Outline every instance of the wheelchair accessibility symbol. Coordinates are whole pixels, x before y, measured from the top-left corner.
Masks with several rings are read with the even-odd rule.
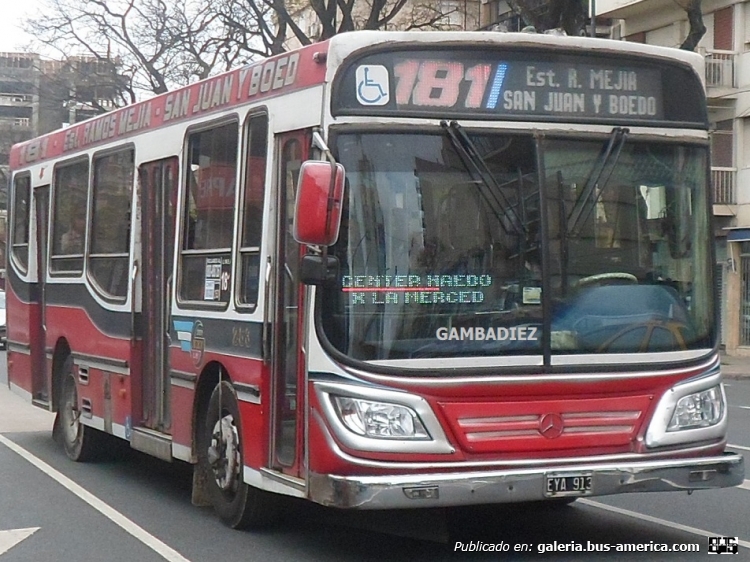
[[[357,68],[356,73],[356,88],[357,100],[361,105],[380,106],[387,104],[389,101],[389,78],[387,68],[380,65],[362,65]]]

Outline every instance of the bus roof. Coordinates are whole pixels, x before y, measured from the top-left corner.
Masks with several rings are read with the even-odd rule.
[[[355,51],[381,43],[463,43],[470,42],[473,46],[506,44],[521,47],[532,47],[565,50],[595,50],[604,54],[633,54],[680,61],[693,67],[699,76],[703,77],[704,61],[703,57],[694,52],[674,48],[608,39],[519,32],[463,31],[448,32],[432,31],[389,32],[381,31],[356,31],[337,35],[329,40],[331,44],[328,55],[328,64],[329,72],[335,71],[345,57]]]
[[[14,171],[38,162],[77,152],[191,118],[210,114],[248,103],[281,95],[330,81],[343,60],[353,52],[380,44],[464,44],[474,46],[507,45],[565,50],[594,50],[603,54],[632,54],[672,60],[691,66],[703,81],[703,58],[695,53],[677,49],[613,40],[528,33],[412,31],[408,32],[356,31],[337,35],[328,40],[256,62],[242,67],[104,114],[16,145],[11,149],[10,166]]]

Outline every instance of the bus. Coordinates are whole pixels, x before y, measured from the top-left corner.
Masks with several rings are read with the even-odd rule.
[[[678,50],[595,38],[487,32],[360,32],[344,34],[230,71],[17,145],[13,148],[7,297],[9,385],[17,394],[57,415],[53,433],[73,461],[94,459],[114,436],[156,458],[193,464],[193,503],[213,506],[223,522],[234,528],[264,524],[283,495],[344,509],[373,510],[543,501],[560,506],[584,497],[635,492],[707,490],[735,486],[744,480],[744,458],[726,450],[728,408],[721,376],[714,293],[708,123],[701,56]]]

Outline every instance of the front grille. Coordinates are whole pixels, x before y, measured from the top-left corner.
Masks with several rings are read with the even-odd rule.
[[[643,422],[647,410],[652,401],[652,395],[562,400],[542,400],[495,402],[444,402],[440,404],[462,448],[469,453],[519,453],[606,448],[630,449]]]

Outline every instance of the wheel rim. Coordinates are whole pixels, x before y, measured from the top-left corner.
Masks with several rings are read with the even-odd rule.
[[[72,444],[77,440],[80,428],[80,410],[78,409],[77,392],[74,384],[68,384],[66,388],[65,397],[65,401],[63,409],[63,428],[66,442]]]
[[[213,428],[211,442],[208,451],[208,458],[215,481],[219,488],[225,492],[235,492],[240,479],[240,449],[238,432],[232,414],[226,414],[216,422]]]

